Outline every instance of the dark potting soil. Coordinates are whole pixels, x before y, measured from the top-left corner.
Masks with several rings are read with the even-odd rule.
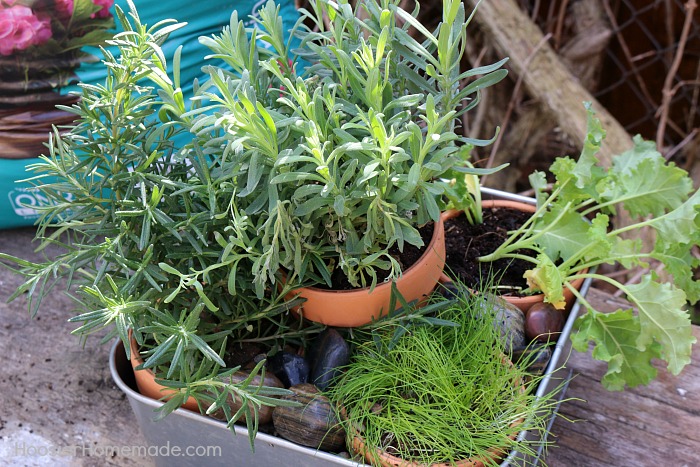
[[[389,254],[397,260],[401,267],[401,271],[406,271],[409,267],[416,263],[423,253],[432,239],[434,227],[432,222],[417,229],[423,241],[424,245],[420,248],[405,242],[401,252],[396,244],[389,250]],[[351,290],[356,288],[349,283],[346,276],[340,268],[336,268],[332,274],[331,279],[333,285],[332,290]],[[388,271],[377,269],[377,284],[381,284],[388,276]],[[319,288],[327,289],[329,288],[323,284],[315,286]],[[367,277],[367,284],[371,283],[371,278]]]
[[[483,208],[483,224],[471,225],[463,214],[445,221],[446,261],[445,272],[450,278],[457,279],[471,288],[478,288],[481,283],[491,284],[509,288],[513,290],[501,290],[501,293],[517,294],[519,290],[527,287],[523,274],[532,267],[532,263],[523,260],[507,258],[487,263],[478,262],[478,258],[491,253],[507,239],[509,231],[517,230],[532,214],[508,208]]]

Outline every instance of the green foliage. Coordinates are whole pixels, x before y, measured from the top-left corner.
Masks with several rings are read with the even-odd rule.
[[[93,16],[102,9],[101,5],[94,4],[92,0],[73,0],[73,11],[70,19],[66,22],[53,19],[52,26],[55,35],[45,46],[45,53],[59,53],[79,49],[86,46],[95,46],[103,44],[114,36],[109,30],[114,28],[114,21],[111,15],[104,18]]]
[[[589,107],[589,132],[581,157],[576,162],[569,158],[558,158],[550,169],[557,179],[550,194],[543,192],[542,173],[530,177],[537,191],[538,211],[498,249],[480,260],[489,261],[505,257],[524,256],[515,252],[521,249],[532,250],[533,269],[526,274],[531,292],[544,292],[545,300],[562,307],[563,289],[573,290],[572,281],[582,278],[600,279],[620,289],[637,310],[620,310],[612,314],[598,313],[582,296],[578,298],[589,311],[577,321],[578,332],[572,335],[575,348],[586,351],[590,340],[596,344],[592,356],[608,363],[608,371],[602,382],[612,391],[649,383],[657,374],[650,361],[655,357],[665,360],[671,373],[678,374],[690,361],[693,338],[689,314],[684,308],[687,302],[694,304],[700,299],[700,283],[692,277],[700,262],[691,252],[700,244],[700,191],[693,192],[692,182],[686,172],[665,160],[652,143],[635,137],[635,148],[613,158],[612,166],[607,170],[598,165],[595,153],[600,147],[604,133]],[[638,284],[625,285],[612,278],[586,271],[600,265],[618,263],[627,268],[642,265],[651,258],[660,261],[673,278],[671,283],[662,283],[654,273],[646,273]],[[623,234],[638,233],[650,227],[656,234],[652,251],[645,251],[639,239],[624,238]],[[608,215],[618,210],[624,210],[634,220],[628,226],[612,229]]]
[[[417,228],[439,217],[444,174],[451,170],[480,174],[468,164],[468,147],[484,142],[460,138],[455,131],[460,115],[476,105],[481,90],[503,79],[502,62],[461,73],[458,66],[466,44],[466,19],[462,2],[445,0],[443,24],[431,34],[395,1],[365,0],[353,11],[348,2],[317,1],[303,16],[319,26],[314,30],[297,25],[298,50],[284,34],[278,8],[271,0],[261,9],[257,25],[247,30],[235,11],[221,34],[199,39],[213,51],[203,69],[207,79],[194,83],[194,98],[186,102],[179,84],[180,49],[172,59],[174,74],[169,77],[162,45],[181,24],[169,19],[150,26],[142,24],[132,1],[129,17],[118,7],[116,14],[124,29],[108,43],[121,49],[119,59],[104,51],[108,76],[104,84],[82,85],[81,102],[65,110],[75,113],[77,124],[60,132],[56,128],[47,155],[31,167],[33,184],[48,200],[37,233],[41,250],[50,244],[63,249],[59,255],[37,264],[0,253],[0,264],[13,268],[27,279],[12,297],[28,292],[30,314],[35,314],[58,281],[65,278],[80,310],[71,322],[81,323],[74,333],[84,336],[98,331],[107,340],[119,335],[128,350],[131,329],[148,367],[178,394],[161,408],[164,415],[176,409],[189,396],[218,409],[230,394],[258,406],[279,404],[274,390],[227,382],[224,355],[229,343],[259,342],[271,353],[289,343],[303,345],[306,336],[319,331],[320,326],[303,326],[288,310],[299,302],[285,299],[298,284],[331,283],[331,274],[339,268],[353,285],[375,285],[379,272],[396,278],[403,268],[390,253],[390,248],[423,244]],[[257,412],[246,405],[237,414],[223,409],[231,424],[245,414],[252,442],[257,426]],[[93,12],[79,1],[73,15],[76,22]],[[407,34],[412,26],[425,35],[421,42]],[[310,65],[304,74],[298,73],[299,59]]]
[[[82,337],[99,331],[106,341],[119,336],[129,350],[128,330],[132,331],[146,359],[144,367],[153,369],[156,375],[182,387],[179,396],[163,406],[164,414],[176,409],[188,394],[206,403],[205,389],[216,393],[230,392],[272,406],[277,399],[261,398],[268,390],[222,383],[223,353],[229,342],[260,342],[270,353],[288,343],[301,344],[307,335],[320,331],[319,325],[303,328],[288,310],[299,302],[284,300],[290,288],[255,289],[254,260],[263,246],[255,231],[263,227],[238,208],[231,179],[235,176],[220,161],[206,153],[192,133],[201,106],[198,101],[186,105],[177,81],[166,74],[166,60],[160,47],[171,31],[183,25],[168,20],[150,27],[142,24],[132,3],[130,20],[119,8],[116,13],[125,29],[109,43],[120,48],[119,60],[106,52],[105,62],[109,72],[104,85],[83,85],[82,101],[67,110],[76,114],[77,124],[62,134],[56,129],[47,156],[32,166],[32,181],[50,202],[44,208],[37,234],[41,249],[51,245],[61,248],[60,254],[43,262],[33,263],[1,253],[0,264],[13,268],[26,279],[11,298],[27,292],[30,312],[34,316],[59,280],[65,279],[79,309],[72,322],[81,323],[74,332]],[[232,423],[244,413],[230,414]],[[179,55],[174,56],[174,69],[178,69]],[[257,424],[256,416],[247,419]]]
[[[608,363],[608,369],[601,382],[608,390],[623,390],[627,384],[632,387],[647,383],[655,378],[657,374],[656,368],[652,366],[652,359],[657,357],[658,353],[654,348],[638,349],[636,341],[641,330],[639,321],[635,319],[632,309],[618,310],[613,313],[602,313],[589,309],[587,313],[577,322],[578,332],[572,334],[572,342],[575,349],[584,352],[588,350],[588,344],[591,339],[597,343],[592,352],[594,358]]]
[[[507,166],[507,164],[498,167],[492,170],[478,169],[468,164],[469,171],[461,170],[457,168],[453,168],[444,175],[447,180],[443,185],[444,191],[444,197],[447,201],[445,208],[449,210],[454,209],[463,211],[468,221],[473,224],[478,224],[483,222],[481,191],[479,176],[499,170]],[[466,151],[470,147],[465,147],[461,150]]]
[[[493,448],[530,454],[533,448],[527,441],[515,439],[521,430],[544,431],[550,411],[555,404],[556,389],[544,397],[534,397],[540,378],[527,376],[524,370],[511,364],[505,352],[490,301],[476,295],[462,296],[451,300],[441,297],[433,302],[433,316],[440,323],[431,324],[409,321],[378,327],[367,337],[357,342],[357,348],[346,371],[329,391],[329,397],[338,405],[349,444],[357,433],[365,440],[370,461],[376,457],[376,449],[385,450],[395,456],[423,465],[479,458],[489,465],[497,465],[495,458],[488,461]]]
[[[302,10],[302,16],[317,26],[314,30],[299,26],[300,49],[290,50],[273,24],[275,4],[268,3],[261,12],[261,29],[254,29],[250,38],[235,15],[221,35],[200,39],[237,71],[233,75],[213,66],[205,68],[211,80],[199,93],[212,103],[194,124],[203,153],[221,162],[221,169],[231,174],[229,192],[235,193],[235,205],[256,222],[255,236],[260,243],[259,255],[252,261],[257,291],[275,282],[278,270],[289,270],[289,283],[331,283],[331,275],[339,268],[354,286],[375,286],[379,276],[397,278],[403,268],[389,252],[392,247],[424,244],[416,228],[439,218],[444,173],[456,168],[473,173],[462,145],[479,144],[459,137],[454,131],[461,114],[478,103],[480,90],[501,80],[506,74],[499,63],[459,74],[459,59],[465,48],[467,22],[461,2],[446,0],[444,22],[434,33],[426,30],[394,1],[358,1],[354,11],[348,2],[312,1],[312,12]],[[311,64],[299,75],[296,64],[288,60],[295,55]],[[425,36],[421,43],[407,33],[411,25]],[[459,87],[460,80],[476,75],[483,75],[464,88]],[[261,47],[261,40],[271,44],[270,48]]]

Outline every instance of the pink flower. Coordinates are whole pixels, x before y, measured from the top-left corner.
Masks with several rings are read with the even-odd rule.
[[[114,2],[113,0],[92,0],[95,5],[103,7],[99,11],[91,15],[91,18],[106,18],[111,16],[110,9]]]
[[[73,13],[74,8],[74,4],[73,0],[55,0],[55,7],[57,14],[57,16],[63,20],[69,20]]]
[[[49,18],[41,17],[34,14],[30,8],[22,5],[14,5],[10,7],[0,6],[0,55],[10,55],[15,51],[25,50],[31,46],[41,45],[47,41],[52,37],[52,33]],[[2,0],[6,3],[10,3],[6,0]]]

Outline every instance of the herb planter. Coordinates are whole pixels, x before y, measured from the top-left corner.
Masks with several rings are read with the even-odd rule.
[[[224,422],[183,409],[178,409],[160,421],[153,421],[157,414],[153,411],[164,404],[160,401],[145,397],[137,391],[132,368],[121,344],[118,340],[113,346],[110,356],[110,369],[116,384],[126,394],[147,443],[151,446],[220,446],[222,456],[205,458],[207,465],[275,465],[279,463],[317,467],[333,465],[346,466],[362,465],[334,454],[300,446],[280,438],[259,432],[256,437],[254,454],[250,449],[246,427],[234,425],[236,436],[232,435]],[[564,365],[571,348],[570,335],[575,321],[579,314],[580,304],[575,302],[557,342],[552,348],[552,357],[544,370],[545,375],[537,389],[536,396],[543,397],[568,380],[572,374]],[[500,465],[537,465],[547,440],[547,434],[520,431],[518,438],[528,440],[537,446],[537,456],[527,456],[515,451],[509,453]],[[158,466],[176,466],[201,465],[201,458],[189,457],[156,457],[155,461]],[[496,198],[523,198],[518,196],[494,190],[483,189],[483,194]],[[584,297],[592,280],[587,279],[579,290]],[[566,387],[559,392],[559,400],[564,399]]]
[[[397,454],[394,446],[393,454],[388,448],[369,447],[362,433],[356,430],[356,425],[365,426],[364,422],[349,423],[352,435],[352,449],[356,454],[360,455],[370,464],[385,467],[481,467],[487,465],[494,465],[508,454],[508,449],[504,447],[494,446],[480,454],[450,462],[429,463],[414,459],[408,460],[401,457]],[[507,437],[512,441],[516,439],[517,429],[522,428],[526,418],[522,417],[513,421],[509,426],[515,431]],[[517,380],[515,386],[520,388],[519,393],[524,394],[526,390],[522,380]],[[347,419],[346,408],[342,407],[340,411],[343,418]],[[503,363],[511,367],[514,365],[504,356]],[[400,414],[392,413],[394,417],[400,418]]]
[[[155,449],[164,446],[178,446],[182,448],[189,446],[217,446],[222,454],[211,457],[154,457],[156,466],[178,467],[201,465],[203,461],[210,467],[237,465],[303,465],[307,467],[322,467],[333,465],[348,467],[362,465],[334,454],[303,447],[283,439],[259,432],[255,439],[255,453],[251,451],[245,427],[236,425],[234,436],[224,422],[183,409],[178,409],[161,420],[155,421],[156,409],[164,404],[160,401],[144,396],[137,391],[133,371],[121,343],[117,339],[112,347],[110,355],[110,370],[116,385],[125,393],[135,415],[137,423],[148,445]],[[545,370],[546,374],[538,388],[536,395],[540,398],[570,378],[570,371],[563,366],[570,351],[569,337],[573,324],[579,313],[579,304],[576,303],[568,317],[559,340],[553,349],[552,357]],[[511,452],[501,465],[535,465],[543,451],[546,438],[537,433],[521,432],[519,438],[530,440],[538,445],[538,454],[537,458],[525,457],[517,452]],[[591,281],[585,281],[580,293],[585,294]],[[560,392],[560,399],[565,396],[565,389]]]
[[[354,290],[330,290],[311,287],[296,289],[293,293],[307,300],[297,309],[304,318],[330,326],[343,327],[355,327],[363,325],[379,318],[388,312],[392,289],[392,281],[376,285],[373,290],[366,288]],[[416,263],[409,267],[395,282],[397,288],[406,301],[421,300],[432,292],[441,276],[444,265],[445,249],[443,220],[434,223],[433,235],[423,254]]]
[[[68,106],[75,104],[81,97],[67,94],[64,88],[79,81],[75,72],[81,64],[92,59],[82,48],[88,46],[100,46],[113,36],[106,31],[114,27],[110,11],[113,1],[99,2],[98,6],[90,0],[76,0],[69,2],[24,2],[6,1],[0,8],[0,21],[3,25],[2,41],[0,45],[0,158],[13,159],[25,159],[38,157],[49,152],[46,147],[54,125],[59,128],[72,124],[77,118],[74,113],[55,107],[59,105]]]
[[[670,372],[676,375],[691,362],[692,345],[698,340],[692,335],[691,319],[685,307],[700,302],[700,284],[693,272],[694,252],[700,244],[699,218],[700,196],[687,172],[666,160],[652,141],[645,141],[639,136],[634,138],[635,147],[612,157],[611,165],[603,167],[597,158],[605,133],[588,103],[588,130],[582,152],[577,160],[567,157],[557,158],[548,169],[556,180],[550,187],[544,172],[533,172],[529,178],[538,200],[538,210],[523,224],[509,233],[490,253],[479,253],[479,262],[492,262],[523,258],[533,263],[522,275],[527,278],[529,289],[543,292],[548,302],[558,309],[565,309],[564,291],[568,289],[577,295],[586,312],[577,324],[580,331],[572,337],[573,347],[581,352],[589,350],[594,342],[593,357],[608,363],[608,370],[600,381],[609,391],[649,384],[658,374],[654,359],[665,361]],[[623,294],[632,307],[608,313],[600,311],[577,292],[573,284],[577,279],[593,279],[602,281]],[[623,283],[614,276],[595,273],[594,269],[601,265],[612,265],[628,270],[657,261],[668,275],[666,280],[654,271],[642,271],[637,280]],[[622,213],[629,217],[613,222],[610,213]],[[622,340],[630,345],[618,345]]]

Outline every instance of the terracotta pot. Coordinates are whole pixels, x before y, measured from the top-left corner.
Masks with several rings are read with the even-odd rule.
[[[169,399],[169,395],[177,392],[155,382],[155,376],[152,370],[148,369],[143,369],[137,370],[136,368],[144,362],[140,356],[138,350],[138,344],[129,331],[131,355],[129,359],[134,372],[137,387],[141,394],[156,400],[161,400],[165,395],[165,400]],[[264,405],[258,409],[258,422],[261,424],[266,424],[271,422],[274,407]],[[284,388],[283,384],[269,371],[265,376],[263,383],[266,386],[271,387]],[[196,400],[192,397],[189,397],[181,407],[195,412],[200,413],[199,407]],[[231,413],[236,413],[242,405],[239,399],[234,399],[231,394],[228,397],[228,404],[231,409]],[[241,372],[237,372],[232,375],[229,380],[236,383],[243,381],[249,376],[249,373]],[[210,414],[211,417],[221,420],[226,420],[223,409],[219,409]],[[253,380],[253,384],[259,384],[260,376],[256,375]],[[246,417],[242,416],[239,422],[244,422]],[[206,404],[202,407],[209,408]]]
[[[336,291],[311,287],[295,289],[290,295],[303,297],[307,300],[296,309],[304,318],[330,326],[343,327],[358,327],[379,318],[387,313],[391,295],[391,281],[377,285],[371,292],[369,288]],[[396,281],[397,288],[406,301],[421,300],[433,291],[442,273],[445,258],[444,227],[442,219],[435,224],[432,238],[419,260],[405,271]]]
[[[530,213],[536,212],[536,206],[530,204],[507,200],[482,200],[482,208],[486,209],[493,208],[507,208],[514,209]],[[525,313],[533,304],[543,302],[544,300],[544,294],[538,294],[523,296],[518,296],[507,294],[501,296],[508,302],[517,306]],[[574,294],[566,288],[563,290],[566,303],[566,311],[570,310],[575,300]],[[447,220],[461,215],[463,211],[455,210],[450,210],[442,213],[442,218],[443,222]],[[582,278],[572,282],[573,288],[580,289],[584,281]],[[451,280],[448,276],[442,273],[440,280],[444,282],[450,282]]]
[[[165,396],[167,401],[169,395],[173,395],[176,391],[165,387],[155,382],[155,376],[152,370],[148,369],[143,369],[137,370],[137,367],[144,363],[138,351],[138,345],[130,330],[129,334],[130,340],[130,348],[131,354],[129,357],[130,362],[133,369],[137,387],[140,393],[145,396],[156,400],[160,400]],[[183,408],[199,413],[199,408],[197,402],[193,397],[189,397],[183,405]]]
[[[366,461],[374,465],[379,465],[385,467],[483,467],[491,460],[489,465],[493,465],[499,458],[503,456],[504,452],[498,449],[493,449],[489,451],[492,454],[488,460],[483,458],[473,458],[465,459],[452,463],[436,463],[428,465],[411,461],[407,461],[399,457],[394,456],[384,451],[378,451],[373,455],[369,453],[361,437],[355,436],[353,439],[353,443],[352,447],[355,452],[362,455]]]

